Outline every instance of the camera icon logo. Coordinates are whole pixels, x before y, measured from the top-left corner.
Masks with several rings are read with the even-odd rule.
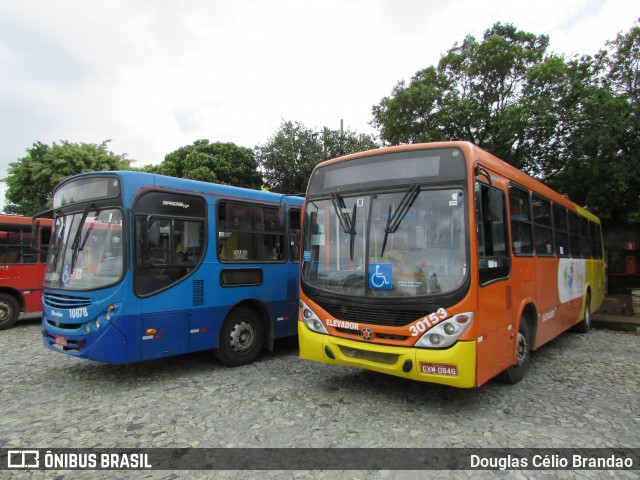
[[[10,469],[16,469],[39,468],[40,464],[39,458],[41,453],[37,450],[8,450],[8,460],[7,467]]]

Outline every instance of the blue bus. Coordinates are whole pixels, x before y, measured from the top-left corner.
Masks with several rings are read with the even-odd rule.
[[[276,338],[297,335],[300,222],[302,198],[140,172],[94,172],[77,175],[62,182],[53,191],[53,210],[33,217],[54,216],[44,280],[42,331],[44,345],[52,350],[105,363],[128,363],[211,349],[221,363],[230,366],[242,365],[256,360],[263,348],[272,349]]]

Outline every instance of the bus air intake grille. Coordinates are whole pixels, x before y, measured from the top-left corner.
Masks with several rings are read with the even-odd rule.
[[[51,293],[46,293],[43,297],[43,302],[46,306],[54,308],[62,308],[67,309],[72,308],[87,307],[91,304],[91,300],[87,298],[83,297],[78,297],[74,296]]]
[[[204,306],[204,280],[193,280],[193,306]]]
[[[384,326],[400,327],[405,326],[428,314],[430,312],[420,312],[413,310],[382,309],[364,306],[344,305],[339,305],[325,301],[317,301],[318,305],[331,314],[334,318],[353,322]]]

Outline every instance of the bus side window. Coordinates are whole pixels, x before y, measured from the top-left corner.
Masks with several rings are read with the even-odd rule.
[[[531,221],[530,200],[528,191],[511,183],[509,186],[510,223],[511,221],[512,241],[513,252],[517,256],[533,255],[532,219]]]
[[[567,213],[567,209],[559,205],[555,204],[553,206],[553,220],[556,243],[556,252],[559,257],[567,257],[570,255],[569,240],[569,230]]]
[[[51,227],[41,227],[39,231],[40,233],[40,248],[46,251],[48,250],[51,237]],[[46,259],[47,255],[45,253],[40,255],[40,263],[46,263]]]
[[[136,219],[136,233],[137,242],[135,286],[136,293],[140,295],[147,295],[161,290],[170,285],[179,281],[193,271],[202,257],[204,222],[197,220],[184,220],[138,215]]]
[[[502,190],[477,182],[475,192],[475,201],[477,232],[477,249],[479,264],[480,283],[483,285],[499,279],[508,278],[511,264],[508,246],[508,233],[507,229],[505,196]]]
[[[571,249],[571,256],[574,258],[580,258],[581,256],[580,223],[578,215],[576,213],[570,212],[569,215],[570,245]]]
[[[533,195],[533,209],[534,233],[535,251],[538,256],[554,256],[554,248],[552,232],[551,211],[551,202],[537,195]]]
[[[217,249],[220,260],[228,262],[257,262],[284,261],[286,256],[285,231],[283,226],[278,222],[277,209],[260,205],[237,203],[226,200],[219,202],[217,219],[218,229],[218,245]]]

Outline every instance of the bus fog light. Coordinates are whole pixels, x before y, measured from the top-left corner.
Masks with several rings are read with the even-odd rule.
[[[468,312],[456,315],[437,324],[424,333],[415,344],[415,347],[426,348],[435,348],[440,349],[447,348],[456,343],[464,331],[472,324],[473,318],[473,313]]]

